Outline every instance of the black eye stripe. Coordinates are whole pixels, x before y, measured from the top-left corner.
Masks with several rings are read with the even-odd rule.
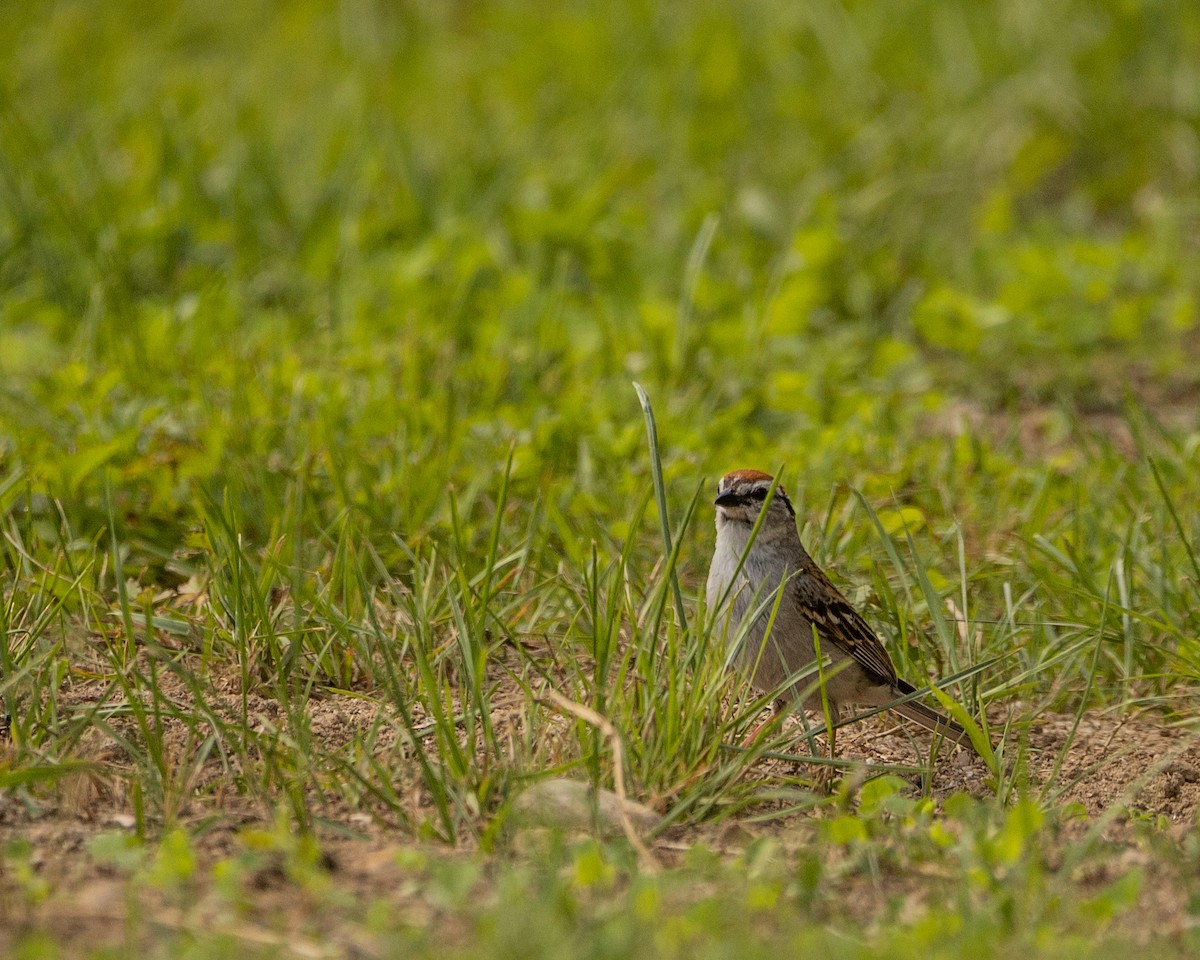
[[[765,500],[767,494],[767,490],[763,488],[757,488],[751,491],[750,496],[755,500],[760,502]]]

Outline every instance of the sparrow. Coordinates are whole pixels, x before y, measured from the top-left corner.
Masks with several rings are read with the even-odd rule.
[[[705,591],[710,610],[717,609],[731,643],[740,643],[730,659],[750,675],[753,685],[762,691],[787,690],[786,682],[800,674],[783,697],[794,705],[818,677],[805,669],[816,661],[815,631],[822,657],[830,663],[823,671],[825,699],[835,720],[844,704],[887,707],[948,740],[976,750],[964,728],[950,718],[914,700],[892,705],[897,700],[916,691],[914,686],[900,677],[880,639],[810,557],[799,538],[793,506],[781,485],[772,490],[773,477],[759,470],[739,469],[720,479],[716,500],[716,542]],[[816,712],[823,710],[820,688],[805,698],[803,708]],[[759,611],[748,631],[737,629],[742,620],[753,611]],[[775,618],[769,635],[765,634],[780,588]],[[752,544],[749,539],[761,512],[764,517]]]

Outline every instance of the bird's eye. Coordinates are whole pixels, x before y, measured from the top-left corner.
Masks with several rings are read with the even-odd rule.
[[[761,502],[765,500],[768,490],[760,487],[751,491],[750,495],[752,499]]]

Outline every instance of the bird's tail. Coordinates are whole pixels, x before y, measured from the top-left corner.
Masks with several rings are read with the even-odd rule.
[[[913,700],[891,707],[895,712],[949,741],[966,747],[979,756],[979,752],[965,729],[957,722],[920,702]],[[916,688],[902,679],[898,682],[898,688],[905,694],[914,693]]]

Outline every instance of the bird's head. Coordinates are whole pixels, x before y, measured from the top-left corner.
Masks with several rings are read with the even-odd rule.
[[[720,480],[715,501],[718,528],[727,523],[744,525],[748,529],[756,523],[760,512],[765,510],[762,531],[767,534],[780,529],[795,531],[795,510],[782,486],[776,486],[772,495],[767,499],[774,481],[772,476],[757,470],[749,469],[738,469],[727,474]]]

